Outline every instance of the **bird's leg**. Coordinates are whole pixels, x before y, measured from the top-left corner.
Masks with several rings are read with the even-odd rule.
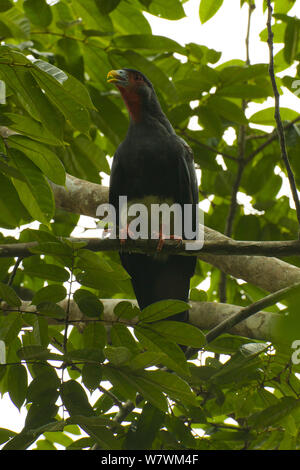
[[[128,237],[132,239],[135,239],[134,234],[129,228],[129,224],[128,224],[124,227],[120,228],[119,233],[119,237],[121,245],[123,245],[125,244]]]
[[[157,247],[157,251],[161,251],[163,247],[164,243],[164,240],[169,239],[174,240],[178,240],[178,243],[175,245],[179,247],[182,242],[182,237],[175,234],[171,234],[165,235],[163,231],[163,225],[160,229],[158,235],[156,232],[155,234],[159,236],[154,237],[159,239],[159,241]]]
[[[106,227],[103,229],[103,233],[102,237],[105,238],[109,238],[111,233],[112,233],[112,229],[108,227]]]

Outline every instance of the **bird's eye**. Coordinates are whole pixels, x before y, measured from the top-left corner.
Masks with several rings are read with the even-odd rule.
[[[135,75],[135,80],[139,81],[140,80],[142,79],[140,75],[136,74],[138,75]]]

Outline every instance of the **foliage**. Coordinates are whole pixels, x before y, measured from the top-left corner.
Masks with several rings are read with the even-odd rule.
[[[250,103],[264,103],[273,93],[266,64],[247,64],[239,59],[223,63],[221,53],[200,44],[181,44],[167,37],[154,36],[143,11],[172,21],[185,17],[182,0],[56,0],[1,0],[0,5],[0,101],[1,105],[0,174],[0,208],[1,244],[16,243],[17,234],[3,230],[20,228],[19,242],[39,241],[39,249],[27,259],[0,258],[0,297],[9,305],[0,314],[0,391],[7,394],[17,408],[26,407],[28,411],[24,427],[20,434],[0,428],[0,441],[6,449],[55,449],[59,445],[71,450],[97,447],[103,449],[300,449],[299,366],[291,363],[290,350],[281,344],[271,345],[226,333],[206,346],[202,361],[187,360],[178,343],[204,350],[204,334],[194,327],[161,320],[172,314],[186,309],[185,303],[170,301],[161,302],[141,312],[124,300],[115,307],[116,320],[109,328],[103,322],[103,304],[99,299],[133,299],[134,295],[127,274],[120,265],[116,253],[91,253],[82,245],[65,240],[78,225],[79,216],[56,209],[51,182],[63,186],[67,173],[91,182],[101,184],[103,174],[109,174],[109,159],[127,132],[127,113],[119,96],[106,81],[107,71],[126,66],[142,70],[153,82],[164,110],[177,131],[193,148],[196,164],[201,170],[200,194],[211,203],[205,218],[205,224],[223,233],[231,206],[232,192],[240,160],[244,159],[239,191],[249,197],[253,211],[250,215],[242,203],[237,206],[231,236],[241,240],[283,240],[297,238],[297,220],[286,196],[277,197],[283,183],[280,171],[285,171],[276,138],[263,147],[270,134],[249,125],[253,124],[276,125],[270,107],[246,117],[245,106]],[[283,45],[275,57],[276,72],[282,72],[300,60],[299,19],[288,14],[295,1],[275,0],[274,42]],[[199,260],[190,295],[193,300],[219,301],[220,271]],[[300,182],[299,150],[300,146],[299,127],[290,124],[298,116],[292,109],[282,110],[286,133],[287,147],[296,182]],[[228,278],[226,302],[246,306],[265,294],[260,289]],[[68,323],[68,308],[72,290],[75,303],[89,320],[83,330]],[[225,1],[201,0],[200,19],[205,23],[221,8],[230,8]],[[293,91],[295,80],[300,79],[299,64],[295,77],[283,73],[276,83]],[[191,130],[187,124],[195,115],[202,130]],[[196,288],[208,276],[211,284],[206,293]],[[228,128],[235,132],[234,142],[229,145],[225,139]],[[32,313],[22,311],[23,300],[31,301]],[[139,321],[132,332],[127,326],[138,313]],[[244,135],[244,154],[240,153],[240,135]],[[243,8],[255,2],[245,0],[240,3]],[[266,30],[261,32],[262,42],[267,40]],[[25,224],[37,221],[33,228]],[[6,135],[5,128],[15,131]],[[295,258],[289,260],[299,266]]]

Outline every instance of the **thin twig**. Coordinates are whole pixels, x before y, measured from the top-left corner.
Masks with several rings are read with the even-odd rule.
[[[276,130],[274,130],[269,136],[267,140],[264,142],[258,147],[246,158],[245,163],[247,164],[258,154],[266,147],[269,145],[278,138],[278,134]],[[283,126],[283,130],[287,130],[291,127],[296,123],[300,121],[300,116],[299,116]]]
[[[233,161],[238,161],[238,159],[234,156],[226,153],[216,148],[203,143],[197,139],[193,137],[184,131],[184,130],[177,128],[176,131],[187,139],[199,146],[208,150],[216,154],[218,154],[224,157]]]
[[[110,398],[111,398],[115,405],[119,407],[120,410],[123,409],[123,404],[111,391],[104,388],[103,386],[99,385],[98,388],[99,390]]]
[[[279,290],[248,306],[243,308],[239,311],[220,323],[215,327],[210,330],[206,335],[206,343],[208,343],[215,339],[222,334],[227,332],[234,326],[258,312],[278,302],[287,296],[300,291],[300,282],[293,285]]]
[[[274,94],[275,102],[275,111],[274,115],[277,126],[277,131],[278,133],[281,151],[281,155],[285,165],[293,198],[296,209],[297,217],[299,225],[300,227],[300,203],[297,191],[294,175],[289,162],[286,146],[284,131],[280,113],[280,97],[277,86],[276,81],[274,70],[273,42],[273,35],[271,23],[272,19],[272,15],[273,9],[272,10],[271,0],[267,0],[268,12],[267,26],[268,32],[269,59],[269,73],[271,81]]]
[[[13,269],[11,273],[7,284],[9,285],[7,286],[11,286],[13,282],[17,272],[18,268],[21,263],[23,259],[23,257],[19,256],[21,257],[18,257],[15,264]]]

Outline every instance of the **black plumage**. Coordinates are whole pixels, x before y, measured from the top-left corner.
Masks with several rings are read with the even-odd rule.
[[[198,200],[198,187],[191,148],[177,135],[161,108],[155,92],[151,83],[141,72],[130,69],[123,69],[109,72],[108,81],[116,84],[129,111],[130,117],[130,122],[127,134],[124,140],[117,149],[113,161],[111,172],[109,194],[109,202],[116,208],[117,220],[119,216],[118,208],[119,196],[127,196],[129,204],[133,202],[162,203],[166,201],[170,204],[177,203],[183,208],[183,204],[192,204],[192,229],[196,229],[196,215]],[[189,293],[190,279],[194,274],[196,262],[196,257],[192,256],[165,255],[161,253],[151,255],[121,252],[120,256],[122,264],[131,277],[133,286],[139,306],[142,309],[152,303],[164,299],[176,299],[187,301]],[[171,318],[178,320],[188,320],[188,311]]]

